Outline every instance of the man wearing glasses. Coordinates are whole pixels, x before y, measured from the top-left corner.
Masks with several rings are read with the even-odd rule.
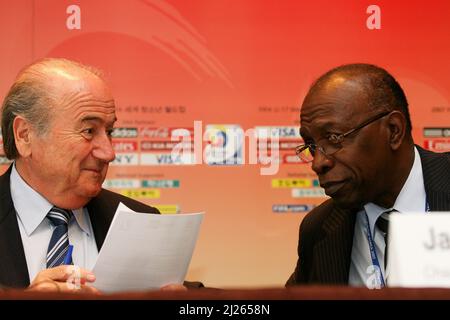
[[[405,94],[395,79],[385,70],[373,65],[363,64],[352,64],[338,67],[321,76],[312,86],[304,99],[301,110],[301,135],[305,143],[297,147],[296,152],[304,162],[310,162],[326,194],[331,198],[310,212],[303,220],[300,227],[298,251],[299,258],[294,272],[288,280],[287,285],[306,284],[347,284],[355,286],[382,287],[388,285],[389,271],[385,251],[388,238],[387,227],[390,211],[405,212],[450,211],[450,153],[440,154],[427,151],[414,144],[411,132],[412,128]],[[373,283],[373,272],[378,272],[382,275]]]

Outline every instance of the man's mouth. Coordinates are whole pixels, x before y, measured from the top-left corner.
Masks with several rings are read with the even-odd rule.
[[[346,181],[347,180],[342,180],[340,181],[331,181],[323,183],[320,184],[322,188],[324,188],[326,194],[330,196],[331,197],[335,194],[345,185]]]
[[[94,173],[100,174],[102,173],[102,169],[96,168],[85,168],[84,170],[93,172]]]

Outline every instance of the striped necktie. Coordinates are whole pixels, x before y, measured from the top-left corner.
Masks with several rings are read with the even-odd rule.
[[[383,212],[378,218],[376,222],[376,225],[383,234],[385,242],[384,263],[385,269],[386,271],[388,252],[388,244],[389,238],[388,240],[389,220],[389,215],[393,212],[398,212],[397,210],[393,209],[391,209],[391,210]]]
[[[56,267],[63,264],[69,246],[68,231],[68,224],[73,215],[72,211],[59,208],[54,206],[47,215],[47,217],[55,228],[54,229],[48,248],[46,260],[47,262],[46,264],[47,268],[51,268]],[[73,264],[71,260],[70,264]]]

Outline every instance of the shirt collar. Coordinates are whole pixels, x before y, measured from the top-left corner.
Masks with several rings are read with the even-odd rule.
[[[49,202],[40,194],[32,188],[25,182],[17,171],[14,162],[10,177],[10,182],[11,196],[15,209],[27,235],[30,236],[42,222],[46,218],[47,214],[53,206],[50,202]],[[89,236],[89,229],[84,212],[83,207],[72,211],[79,227]]]
[[[402,212],[426,212],[426,194],[424,184],[422,166],[420,156],[416,147],[414,147],[414,152],[415,154],[413,166],[408,177],[395,202],[394,207],[397,211]]]
[[[399,194],[392,208],[384,208],[372,203],[367,203],[364,207],[369,220],[370,229],[372,233],[372,237],[374,237],[375,228],[375,224],[379,216],[384,212],[394,209],[401,213],[416,212],[426,212],[426,196],[424,184],[422,166],[419,153],[416,147],[414,147],[414,162],[408,177]]]
[[[364,205],[365,212],[367,215],[371,232],[372,239],[373,238],[375,237],[375,224],[378,218],[383,212],[387,210],[388,209],[379,206],[373,203],[366,203],[368,204]]]

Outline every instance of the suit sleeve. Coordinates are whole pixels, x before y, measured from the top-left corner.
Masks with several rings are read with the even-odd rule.
[[[319,236],[323,220],[326,216],[328,212],[330,212],[333,205],[330,199],[315,208],[305,216],[301,223],[299,228],[298,247],[297,251],[298,257],[296,266],[292,274],[284,285],[289,286],[311,283],[313,278],[313,255],[314,247]]]
[[[304,237],[305,231],[305,224],[306,216],[300,225],[299,232],[299,238],[298,247],[297,251],[298,255],[297,263],[293,273],[291,275],[287,281],[285,285],[287,286],[291,286],[303,284],[307,282],[307,277],[305,276],[308,272],[307,271],[306,262],[309,260],[305,258],[306,249],[308,245],[306,237]]]

